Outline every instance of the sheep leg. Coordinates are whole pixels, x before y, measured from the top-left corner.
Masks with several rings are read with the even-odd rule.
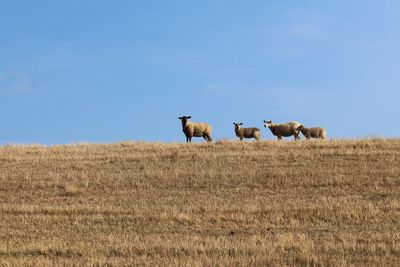
[[[203,136],[204,139],[208,142],[210,142],[212,140],[210,135],[208,133],[204,133]]]
[[[276,136],[278,137],[278,140],[282,140],[282,136],[280,135]]]

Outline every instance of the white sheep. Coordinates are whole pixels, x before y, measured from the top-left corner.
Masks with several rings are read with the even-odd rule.
[[[281,140],[283,136],[284,137],[288,137],[294,135],[295,140],[299,140],[300,138],[299,134],[300,130],[298,128],[303,125],[298,122],[294,121],[283,124],[275,124],[270,120],[268,121],[264,120],[264,127],[269,128],[273,134],[273,135],[277,136],[278,140]]]
[[[325,139],[326,137],[326,129],[319,127],[307,128],[303,126],[300,126],[298,129],[300,130],[306,139],[314,138],[318,138]]]
[[[182,123],[182,128],[184,133],[186,137],[186,143],[191,142],[192,137],[203,137],[206,141],[211,142],[212,140],[211,135],[212,129],[211,125],[210,125],[206,123],[198,123],[187,121],[192,117],[190,116],[182,116],[184,117],[179,117]]]
[[[257,128],[243,128],[240,126],[244,124],[242,123],[237,123],[233,122],[233,123],[235,126],[235,130],[236,136],[240,138],[241,142],[244,138],[254,138],[258,141],[260,138],[260,130]]]

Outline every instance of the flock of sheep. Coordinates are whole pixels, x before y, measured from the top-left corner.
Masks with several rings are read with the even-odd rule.
[[[274,124],[271,120],[267,121],[264,120],[264,127],[269,128],[273,135],[277,136],[278,140],[280,140],[284,137],[288,137],[293,135],[295,140],[299,140],[300,138],[299,134],[302,133],[306,139],[317,138],[326,139],[326,129],[319,127],[307,128],[298,122],[294,121],[282,124]],[[211,134],[212,128],[210,124],[206,123],[197,123],[189,121],[192,116],[183,116],[178,118],[182,121],[182,128],[184,133],[186,137],[186,143],[191,142],[192,137],[203,137],[206,141],[211,142],[212,140]],[[245,128],[241,127],[244,123],[237,123],[233,122],[236,136],[242,141],[245,138],[253,138],[260,141],[260,129],[254,127],[250,128]]]

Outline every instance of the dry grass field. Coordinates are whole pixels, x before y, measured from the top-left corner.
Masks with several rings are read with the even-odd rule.
[[[362,140],[237,142],[221,141],[211,144],[171,144],[132,142],[104,145],[84,144],[46,147],[38,145],[0,147],[0,266],[95,265],[119,266],[124,265],[235,266],[324,266],[397,265],[400,261],[400,139],[363,139]]]

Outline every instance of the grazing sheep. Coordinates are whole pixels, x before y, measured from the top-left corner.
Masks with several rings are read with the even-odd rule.
[[[243,128],[240,126],[244,123],[237,123],[233,122],[233,123],[235,126],[235,130],[236,136],[240,138],[241,142],[243,139],[244,138],[254,138],[258,141],[260,138],[260,130],[257,128]]]
[[[325,139],[326,137],[326,129],[319,127],[307,128],[302,125],[297,129],[300,130],[306,139],[314,138],[318,138]]]
[[[264,127],[269,128],[273,134],[274,135],[278,137],[278,140],[281,140],[283,136],[284,137],[288,137],[294,135],[295,140],[299,140],[300,138],[299,134],[300,130],[297,129],[301,126],[303,126],[298,122],[293,121],[283,124],[273,124],[271,120],[267,121],[264,120]]]
[[[182,122],[182,128],[184,133],[186,137],[186,143],[191,142],[192,137],[203,137],[206,141],[210,142],[212,141],[211,134],[212,129],[211,125],[210,125],[206,123],[196,123],[188,121],[191,117],[192,116],[184,116],[179,118]]]

